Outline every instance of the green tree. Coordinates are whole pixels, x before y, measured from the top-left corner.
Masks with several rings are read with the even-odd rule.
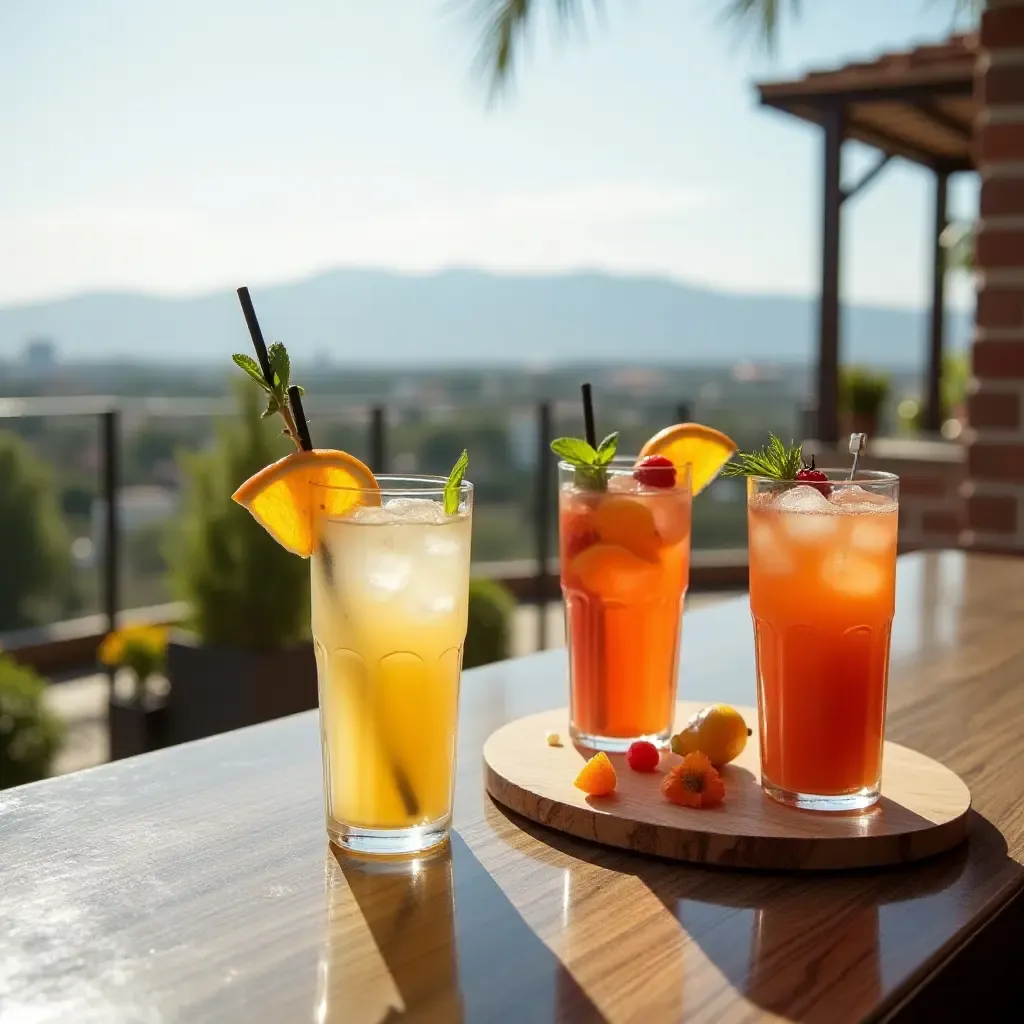
[[[0,630],[13,629],[39,624],[51,610],[64,608],[71,589],[70,541],[58,508],[55,489],[49,473],[26,443],[12,433],[0,432],[0,614]]]
[[[281,548],[231,496],[237,487],[254,473],[286,454],[291,448],[281,435],[279,421],[261,419],[260,395],[244,380],[237,383],[241,419],[221,426],[218,443],[211,451],[183,457],[187,483],[181,528],[168,553],[176,592],[191,605],[193,627],[204,642],[256,651],[280,649],[309,634],[309,563]]]
[[[542,9],[547,9],[564,28],[583,20],[588,10],[600,11],[605,5],[603,0],[470,0],[484,25],[480,56],[481,64],[491,80],[492,91],[500,91],[510,80],[524,34]],[[799,0],[749,0],[721,0],[723,14],[743,27],[752,29],[767,52],[774,52],[784,16],[798,17],[803,6]],[[984,8],[987,0],[947,0],[956,16],[967,12],[977,16]]]

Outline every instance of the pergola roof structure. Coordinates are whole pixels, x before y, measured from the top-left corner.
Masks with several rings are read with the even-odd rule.
[[[853,63],[834,70],[811,72],[793,81],[758,84],[761,103],[822,127],[824,134],[823,254],[819,344],[817,434],[822,441],[838,439],[839,261],[840,212],[844,202],[872,181],[892,158],[903,158],[935,172],[935,216],[930,239],[934,255],[933,286],[924,424],[927,430],[938,431],[942,415],[939,386],[943,345],[944,263],[939,237],[945,227],[948,178],[951,173],[973,170],[973,127],[979,105],[973,93],[978,39],[975,34],[957,34],[940,44],[921,46],[905,52],[887,53],[870,62]],[[842,184],[841,150],[845,139],[853,139],[879,150],[879,161],[856,184]]]

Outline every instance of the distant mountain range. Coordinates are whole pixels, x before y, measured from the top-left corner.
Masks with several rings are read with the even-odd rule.
[[[614,276],[600,273],[525,276],[454,270],[423,276],[343,268],[294,283],[253,289],[254,301],[268,340],[280,337],[299,361],[326,358],[339,365],[399,367],[542,363],[720,364],[738,361],[801,363],[811,358],[816,332],[816,302],[808,299],[722,293],[665,279]],[[31,337],[48,337],[55,342],[63,360],[223,361],[231,351],[248,350],[248,338],[234,293],[225,291],[192,298],[171,299],[135,294],[88,294],[56,301],[0,308],[0,359],[14,359]],[[850,305],[844,311],[843,360],[900,369],[923,366],[927,326],[923,312]],[[962,349],[969,336],[970,316],[954,311],[948,319],[949,346]]]

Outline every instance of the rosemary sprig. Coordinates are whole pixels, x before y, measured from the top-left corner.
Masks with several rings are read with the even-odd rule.
[[[774,434],[769,434],[769,443],[759,450],[751,452],[736,452],[735,461],[730,462],[723,468],[723,476],[755,476],[786,480],[793,480],[804,466],[802,455],[802,446],[791,443],[788,447]]]

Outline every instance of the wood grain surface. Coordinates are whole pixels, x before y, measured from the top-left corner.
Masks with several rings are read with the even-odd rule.
[[[960,778],[933,758],[887,741],[883,762],[883,797],[874,807],[859,813],[813,813],[791,809],[766,796],[760,785],[757,728],[739,758],[721,769],[728,797],[719,808],[699,810],[675,806],[659,793],[664,772],[682,759],[664,751],[658,772],[643,774],[630,770],[622,753],[609,755],[617,775],[616,791],[605,798],[589,797],[574,786],[574,779],[592,752],[572,745],[550,746],[544,741],[548,733],[569,737],[568,708],[522,717],[496,730],[484,744],[485,787],[500,804],[548,828],[605,845],[686,862],[741,868],[792,870],[829,870],[863,868],[914,862],[949,850],[967,838],[970,793]],[[679,730],[704,704],[690,701],[677,703],[674,732]],[[748,722],[756,726],[756,707],[738,708]]]
[[[965,780],[974,798],[968,843],[918,865],[851,873],[741,872],[685,865],[602,847],[550,831],[501,809],[484,793],[480,755],[485,738],[506,721],[566,704],[565,652],[550,652],[465,673],[462,695],[455,825],[450,852],[393,875],[334,854],[325,841],[317,718],[306,714],[0,794],[0,1022],[116,1024],[438,1021],[697,1022],[802,1021],[832,1024],[886,1018],[931,991],[1015,905],[1024,889],[1024,561],[947,552],[907,556],[899,563],[888,720],[888,738],[941,760]],[[683,616],[681,697],[753,704],[753,650],[747,602],[739,599]],[[967,991],[987,992],[989,963],[983,959]]]

